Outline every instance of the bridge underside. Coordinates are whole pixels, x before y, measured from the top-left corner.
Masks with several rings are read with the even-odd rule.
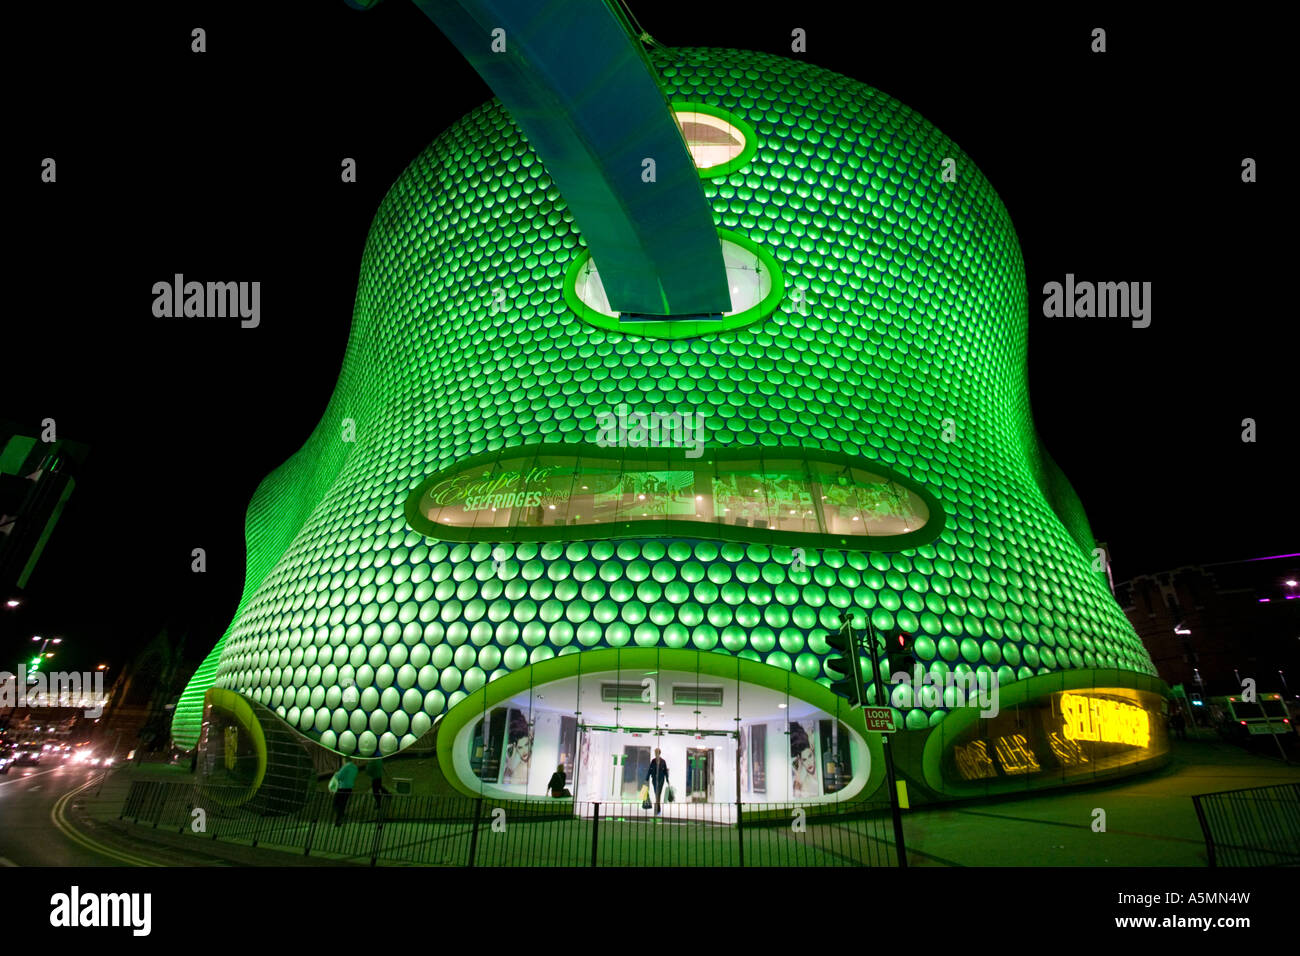
[[[576,220],[601,275],[610,304],[617,312],[641,315],[717,315],[731,308],[721,247],[697,169],[648,58],[618,10],[586,0],[551,0],[539,4],[506,0],[415,0],[416,4],[458,48],[508,110],[546,166]]]

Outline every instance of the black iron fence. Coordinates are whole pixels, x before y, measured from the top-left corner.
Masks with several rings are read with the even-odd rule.
[[[471,866],[897,866],[889,806],[885,803],[793,804],[720,804],[664,803],[662,816],[641,808],[641,803],[495,800],[490,798],[387,795],[378,803],[369,792],[354,792],[340,816],[333,794],[313,791],[298,811],[276,814],[250,807],[243,789],[157,781],[134,781],[119,817],[140,824],[215,840],[235,841],[369,864]]]
[[[1278,785],[1197,795],[1192,798],[1206,842],[1209,866],[1300,866],[1300,783]]]

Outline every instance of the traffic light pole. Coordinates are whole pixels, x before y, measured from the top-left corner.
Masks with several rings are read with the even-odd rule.
[[[898,868],[907,868],[906,850],[899,803],[890,733],[881,733],[890,802]],[[882,678],[874,629],[868,616],[866,630],[873,672],[873,680],[878,689],[876,706],[890,706],[886,683]],[[849,624],[850,638],[852,635],[851,623]]]

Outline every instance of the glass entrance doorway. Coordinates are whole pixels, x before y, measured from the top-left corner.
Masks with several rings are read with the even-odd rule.
[[[864,740],[830,714],[784,691],[705,673],[704,663],[717,667],[717,655],[702,654],[693,670],[591,670],[549,681],[542,680],[484,706],[458,728],[452,756],[453,768],[467,788],[488,796],[549,799],[548,782],[559,772],[576,805],[640,811],[641,791],[658,750],[667,770],[662,813],[666,817],[697,817],[702,807],[843,800],[866,784],[871,764]],[[546,661],[533,666],[544,672]]]
[[[691,747],[687,749],[685,799],[690,802],[713,802],[714,784],[714,765],[712,748]]]
[[[668,768],[667,786],[672,788],[675,803],[681,806],[704,803],[732,804],[736,801],[738,741],[735,733],[717,733],[710,735],[635,732],[579,725],[578,730],[578,766],[574,797],[579,802],[600,802],[641,803],[640,790],[646,783],[650,765],[657,749]],[[668,804],[665,787],[664,806]]]
[[[651,748],[647,746],[624,746],[621,758],[622,765],[621,786],[618,796],[624,801],[636,799],[641,786],[646,777],[651,759]]]

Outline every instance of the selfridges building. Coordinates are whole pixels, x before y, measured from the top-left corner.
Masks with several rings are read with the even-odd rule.
[[[879,792],[881,740],[832,683],[828,644],[844,613],[886,653],[904,638],[936,688],[890,687],[900,772],[917,793],[946,796],[1076,782],[1150,766],[1164,755],[1163,684],[1113,597],[1080,501],[1036,438],[1026,383],[1027,296],[1022,258],[1009,214],[970,158],[918,114],[872,87],[803,62],[737,50],[654,48],[647,55],[717,228],[733,308],[718,316],[638,316],[614,310],[570,205],[509,111],[495,98],[447,129],[403,173],[379,207],[364,253],[350,339],[331,404],[307,444],[259,486],[247,514],[247,582],[234,621],[190,682],[173,719],[175,742],[194,747],[206,718],[256,711],[343,755],[397,755],[433,743],[445,788],[466,793],[541,796],[558,764],[578,799],[634,799],[652,748],[661,748],[686,801],[844,800]],[[971,675],[997,695],[994,707],[962,706]],[[868,704],[880,696],[865,649],[861,661]]]

